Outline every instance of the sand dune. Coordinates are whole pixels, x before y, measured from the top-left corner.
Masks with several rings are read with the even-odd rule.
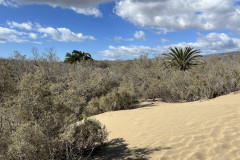
[[[95,116],[100,122],[104,124],[109,132],[109,146],[98,153],[99,159],[140,159],[145,160],[149,159],[158,160],[240,160],[240,93],[232,94],[222,96],[211,100],[191,102],[189,103],[167,103],[157,102],[145,107],[132,110],[109,112]]]

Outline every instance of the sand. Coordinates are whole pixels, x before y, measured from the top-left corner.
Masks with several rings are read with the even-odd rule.
[[[118,159],[127,159],[131,160],[135,159],[144,160],[150,159],[155,160],[240,160],[240,93],[231,94],[215,98],[216,99],[184,103],[165,103],[161,102],[145,103],[146,107],[130,110],[126,110],[109,112],[95,116],[101,123],[105,125],[109,133],[109,145],[103,150],[97,152],[97,159],[107,159],[111,160]]]

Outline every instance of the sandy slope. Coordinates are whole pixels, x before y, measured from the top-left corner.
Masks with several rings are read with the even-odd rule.
[[[240,160],[240,93],[234,94],[233,93],[228,95],[219,97],[213,100],[192,102],[188,103],[168,103],[156,102],[150,106],[131,110],[108,112],[94,117],[104,124],[109,132],[109,145],[105,150],[98,153],[99,159],[135,159],[174,160],[193,160],[197,159],[202,160]]]

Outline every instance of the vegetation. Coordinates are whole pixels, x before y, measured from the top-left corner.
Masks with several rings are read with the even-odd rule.
[[[64,62],[68,63],[72,63],[70,64],[82,61],[90,60],[94,60],[90,57],[92,56],[88,53],[83,52],[75,50],[73,50],[72,54],[68,53],[67,52],[65,58]]]
[[[150,59],[145,56],[130,61],[93,61],[90,65],[81,61],[75,65],[59,62],[51,50],[41,57],[36,50],[33,50],[34,56],[29,59],[17,52],[15,57],[8,59],[0,59],[0,159],[39,159],[44,160],[55,159],[59,160],[64,159],[71,160],[88,158],[97,146],[101,145],[107,138],[107,133],[105,128],[97,121],[87,117],[108,111],[133,108],[139,100],[159,99],[168,102],[174,102],[193,101],[206,98],[213,98],[217,96],[240,90],[240,54],[228,54],[224,56],[213,55],[204,59],[205,63],[191,68],[187,67],[185,72],[171,68],[164,67],[165,59],[161,57]]]
[[[195,55],[201,52],[200,51],[199,49],[195,49],[190,47],[183,47],[185,48],[179,47],[173,47],[175,48],[170,47],[171,52],[166,54],[167,53],[163,54],[167,59],[166,61],[170,66],[174,66],[180,69],[180,70],[184,70],[184,71],[190,67],[190,66],[194,65],[198,65],[199,60],[195,60],[199,57],[203,57],[200,55]]]

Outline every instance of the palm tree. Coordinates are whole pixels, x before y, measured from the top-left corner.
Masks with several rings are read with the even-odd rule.
[[[66,53],[65,57],[66,57],[64,61],[64,62],[68,63],[72,63],[70,64],[77,62],[88,60],[94,60],[90,57],[92,56],[88,53],[83,52],[75,50],[74,51],[73,49],[72,54],[68,53]]]
[[[88,60],[94,60],[91,58],[91,54],[83,52],[83,61]]]
[[[167,60],[166,61],[168,65],[177,67],[178,68],[181,70],[185,71],[187,69],[191,66],[194,65],[198,65],[200,61],[201,63],[202,61],[197,60],[198,57],[202,57],[202,55],[195,55],[201,52],[200,49],[195,49],[191,47],[183,47],[185,48],[179,47],[169,47],[169,48],[171,52],[170,53],[166,53],[162,54],[166,57]]]

